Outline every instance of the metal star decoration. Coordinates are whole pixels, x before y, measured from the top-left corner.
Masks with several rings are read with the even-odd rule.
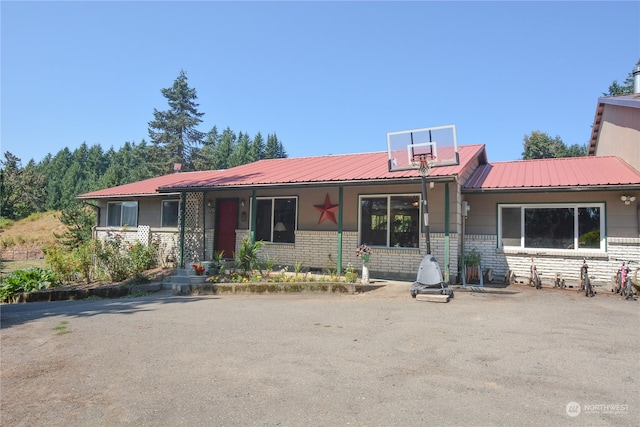
[[[329,194],[327,192],[326,196],[325,201],[323,205],[314,205],[314,207],[320,211],[321,215],[319,219],[318,224],[322,223],[323,221],[327,219],[333,222],[333,223],[337,223],[335,213],[338,209],[340,205],[335,205],[331,203]]]

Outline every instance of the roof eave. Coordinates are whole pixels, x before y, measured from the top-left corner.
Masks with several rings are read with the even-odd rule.
[[[162,196],[173,195],[179,195],[180,193],[173,191],[160,194],[159,192],[151,193],[146,193],[124,194],[120,194],[85,196],[80,195],[76,197],[76,199],[83,200],[112,199],[116,198],[139,197],[156,197],[162,195]]]
[[[194,187],[181,187],[161,188],[157,189],[159,193],[172,192],[185,192],[212,191],[226,189],[244,189],[265,188],[282,187],[305,186],[351,186],[376,184],[380,185],[412,183],[420,182],[421,178],[419,175],[415,177],[389,178],[354,180],[316,181],[277,183],[249,184],[204,186]],[[457,175],[449,175],[445,176],[434,176],[428,177],[429,181],[436,182],[455,182],[457,179]]]
[[[461,193],[496,193],[503,192],[507,193],[520,192],[525,192],[529,193],[538,192],[569,192],[592,191],[615,191],[640,190],[640,184],[610,184],[608,185],[574,186],[562,186],[540,187],[502,187],[498,188],[494,187],[490,188],[462,188]]]

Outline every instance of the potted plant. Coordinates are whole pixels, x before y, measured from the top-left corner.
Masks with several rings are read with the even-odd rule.
[[[224,250],[219,250],[221,251],[216,251],[214,252],[212,260],[210,264],[209,263],[208,275],[216,275],[220,273],[223,268],[222,260],[224,255]]]
[[[372,251],[370,247],[365,244],[361,244],[356,251],[356,256],[361,258],[363,263],[362,270],[362,274],[361,283],[369,283],[369,272],[368,267],[365,263],[369,262]]]
[[[462,273],[465,274],[466,281],[469,282],[479,281],[480,275],[480,263],[481,259],[480,254],[475,249],[465,255],[464,254],[464,258],[465,272]]]
[[[204,274],[205,268],[203,264],[199,262],[197,263],[192,264],[192,266],[195,272],[195,274],[199,276]]]

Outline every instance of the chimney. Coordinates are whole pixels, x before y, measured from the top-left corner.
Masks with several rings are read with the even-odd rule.
[[[640,94],[640,66],[636,66],[633,71],[632,74],[633,74],[634,88],[633,93],[636,94]]]

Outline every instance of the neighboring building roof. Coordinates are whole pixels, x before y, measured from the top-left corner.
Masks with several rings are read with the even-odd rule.
[[[222,187],[249,187],[273,185],[337,183],[381,180],[416,179],[420,177],[419,171],[388,172],[388,152],[320,156],[312,157],[272,159],[263,160],[224,170],[215,170],[177,173],[83,194],[77,198],[84,199],[145,196]],[[479,158],[481,162],[486,162],[485,146],[482,144],[459,146],[460,165],[434,168],[429,172],[432,177],[445,177],[458,175],[467,168],[472,159]]]
[[[606,156],[598,157],[587,156],[581,157],[544,159],[498,162],[479,166],[463,188],[462,192],[501,190],[538,190],[542,189],[573,190],[597,187],[618,186],[640,186],[640,173],[620,158],[613,156]]]
[[[598,137],[602,123],[602,119],[604,111],[606,105],[613,105],[634,108],[640,108],[640,94],[628,94],[630,95],[608,96],[599,98],[593,125],[588,151],[588,155],[593,156],[597,153],[596,152]]]

